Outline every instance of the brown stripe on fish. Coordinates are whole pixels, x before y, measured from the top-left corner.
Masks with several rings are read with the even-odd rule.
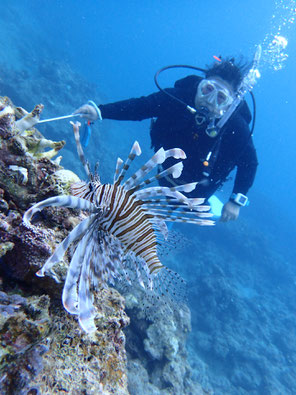
[[[117,221],[122,221],[129,217],[131,213],[132,213],[142,204],[136,200],[132,197],[127,194],[126,195],[123,202],[116,212],[114,218],[111,223],[108,227],[108,231],[109,231],[113,228]],[[129,207],[127,204],[127,203],[130,198],[129,206],[132,202],[132,205]],[[127,210],[127,211],[123,213],[124,210],[128,209]]]
[[[144,217],[145,218],[140,218],[136,223],[132,223],[128,228],[124,229],[121,233],[115,235],[119,238],[120,238],[126,234],[131,232],[139,227],[144,222],[146,218]],[[147,220],[147,225],[145,226],[151,226],[151,225]],[[133,218],[137,218],[139,216],[137,216]],[[128,221],[127,225],[129,223]]]
[[[153,229],[151,228],[152,229],[148,229],[144,234],[139,236],[135,241],[127,246],[127,249],[133,249],[136,243],[138,243],[143,242],[146,237],[152,234],[155,240],[155,237]]]

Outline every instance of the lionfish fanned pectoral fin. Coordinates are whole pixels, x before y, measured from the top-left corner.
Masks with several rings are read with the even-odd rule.
[[[81,239],[77,244],[75,251],[70,262],[63,290],[62,300],[65,308],[69,313],[74,314],[79,314],[78,295],[78,289],[77,285],[79,281],[79,278],[81,271],[82,264],[85,259],[87,247],[88,247],[90,239],[92,235],[95,216],[91,216],[94,218],[89,217],[78,225],[74,230],[80,225],[83,224],[83,229],[77,229],[78,236],[75,240],[80,237]]]
[[[92,332],[96,330],[96,327],[94,322],[95,310],[93,303],[93,297],[91,293],[91,272],[90,267],[93,260],[98,258],[95,253],[97,240],[96,237],[96,224],[95,221],[89,226],[84,235],[78,243],[75,251],[71,260],[64,286],[62,298],[63,304],[65,308],[69,313],[77,315],[81,326],[86,332]]]
[[[24,224],[28,227],[32,226],[30,222],[34,214],[42,210],[43,208],[52,206],[59,207],[67,207],[80,209],[92,212],[97,212],[98,210],[95,205],[90,202],[86,200],[81,198],[64,195],[61,196],[53,197],[40,202],[31,207],[30,209],[25,212],[23,219]],[[90,224],[94,219],[93,215],[86,219],[76,226],[57,248],[54,254],[49,258],[45,264],[37,273],[38,276],[44,276],[45,271],[50,270],[53,265],[58,262],[62,260],[65,252],[71,243],[75,241],[84,234]]]
[[[120,279],[122,277],[129,281],[128,276],[122,264],[123,258],[123,251],[120,242],[111,235],[102,231],[98,231],[99,223],[94,223],[94,226],[89,230],[81,241],[81,252],[83,255],[80,261],[80,269],[79,284],[76,277],[75,287],[67,287],[72,281],[66,282],[65,286],[70,292],[65,291],[65,297],[67,293],[74,302],[77,300],[77,309],[75,313],[78,317],[81,327],[88,332],[92,332],[97,329],[94,322],[95,310],[93,303],[93,295],[91,290],[101,288],[110,284],[114,284],[114,278]],[[72,278],[73,285],[77,273],[77,269]],[[78,284],[78,293],[76,293]]]
[[[78,307],[79,311],[78,316],[81,327],[88,333],[92,332],[96,330],[95,321],[94,323],[95,310],[93,304],[93,297],[90,290],[91,281],[90,264],[91,255],[93,254],[92,248],[86,251],[86,255],[84,260],[83,260],[78,289]]]
[[[77,315],[81,326],[85,331],[89,333],[96,330],[94,319],[95,315],[95,309],[93,303],[93,297],[91,293],[91,262],[94,258],[94,249],[95,245],[94,240],[95,231],[93,226],[88,229],[88,230],[84,236],[79,242],[77,246],[69,267],[63,291],[62,299],[64,307],[69,313]]]
[[[26,211],[23,217],[23,221],[26,226],[29,227],[31,226],[30,222],[34,214],[40,211],[46,207],[54,206],[55,207],[65,207],[84,210],[91,212],[95,212],[97,209],[95,205],[89,201],[81,198],[65,195],[60,196],[52,197],[42,201],[36,204]]]
[[[75,227],[68,235],[57,247],[55,251],[40,270],[36,273],[39,277],[43,277],[54,265],[62,260],[65,253],[69,246],[83,236],[88,229],[89,226],[91,225],[95,218],[95,215],[92,215],[84,220]]]

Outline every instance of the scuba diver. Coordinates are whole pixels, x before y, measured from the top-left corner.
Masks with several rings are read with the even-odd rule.
[[[224,117],[228,110],[237,98],[237,93],[248,70],[246,65],[236,64],[234,59],[217,59],[216,63],[204,70],[190,66],[181,66],[202,70],[205,74],[204,78],[197,75],[191,75],[176,81],[173,88],[161,89],[155,79],[160,91],[144,97],[130,99],[107,104],[97,104],[90,102],[77,109],[74,113],[92,122],[98,119],[127,120],[139,121],[152,118],[150,133],[151,137],[151,145],[155,151],[162,147],[166,150],[172,147],[178,147],[184,150],[187,156],[181,177],[177,181],[169,177],[160,180],[160,185],[170,187],[185,183],[198,182],[196,189],[188,195],[192,197],[200,197],[208,199],[223,185],[232,170],[236,167],[236,172],[233,189],[229,201],[224,204],[220,220],[224,222],[238,218],[241,207],[248,204],[247,194],[254,181],[258,161],[252,138],[253,126],[250,131],[249,125],[252,119],[251,113],[245,100],[239,100],[230,116]],[[174,161],[166,160],[166,168],[172,165]],[[179,66],[167,66],[165,69]]]

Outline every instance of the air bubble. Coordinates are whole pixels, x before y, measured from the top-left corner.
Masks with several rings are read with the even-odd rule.
[[[262,58],[262,63],[273,69],[275,71],[282,69],[288,57],[286,50],[288,43],[288,31],[295,22],[296,10],[296,0],[277,0],[275,3],[275,12],[272,16],[270,32],[266,34],[262,44],[263,51]]]

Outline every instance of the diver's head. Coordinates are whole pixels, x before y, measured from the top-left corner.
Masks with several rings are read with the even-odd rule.
[[[249,65],[235,64],[233,59],[229,59],[223,60],[207,68],[204,79],[199,83],[195,99],[195,105],[197,109],[201,108],[207,108],[213,118],[221,118],[233,101],[237,90],[243,78],[245,73],[248,69]]]
[[[220,118],[230,106],[234,99],[235,95],[231,85],[227,82],[219,77],[213,75],[213,77],[204,79],[199,83],[195,99],[195,105],[198,111],[201,108],[206,108],[212,118]]]

